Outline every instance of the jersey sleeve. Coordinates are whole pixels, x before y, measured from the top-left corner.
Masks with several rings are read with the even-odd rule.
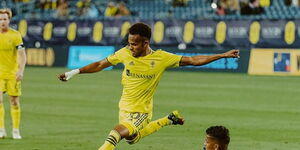
[[[172,68],[179,67],[179,64],[181,60],[182,56],[174,54],[167,52],[163,52],[164,54],[165,59],[165,63],[164,63],[167,69],[168,68]]]
[[[16,49],[19,50],[24,50],[25,48],[25,46],[24,46],[21,34],[18,32],[17,33],[15,39],[14,43],[15,42]]]
[[[117,65],[119,63],[124,62],[122,60],[122,56],[121,58],[122,54],[121,56],[122,50],[118,50],[118,51],[111,55],[107,57],[108,62],[109,62],[113,65]]]

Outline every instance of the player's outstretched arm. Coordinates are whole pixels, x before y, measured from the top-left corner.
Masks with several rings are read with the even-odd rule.
[[[204,65],[219,59],[224,58],[239,58],[239,50],[236,50],[234,49],[221,54],[209,55],[210,56],[198,55],[190,57],[184,56],[183,56],[180,62],[180,66],[184,66],[189,65],[197,66]]]
[[[98,72],[110,66],[111,66],[113,65],[109,62],[108,62],[106,58],[102,60],[97,62],[92,63],[79,69],[75,69],[68,72],[66,72],[62,74],[61,74],[57,77],[62,81],[67,81],[74,76],[80,73],[91,73]]]

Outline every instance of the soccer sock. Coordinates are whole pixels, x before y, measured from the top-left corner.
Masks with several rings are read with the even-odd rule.
[[[13,129],[19,129],[20,125],[20,120],[21,110],[19,106],[11,105],[11,111],[12,123]]]
[[[145,128],[144,127],[141,131],[140,129],[140,134],[141,138],[142,138],[151,134],[157,131],[163,127],[169,125],[171,125],[171,121],[166,117],[150,122]]]
[[[1,103],[0,106],[0,130],[1,128],[4,129],[4,118],[5,112],[3,103]]]
[[[119,141],[121,140],[121,136],[120,135],[116,130],[112,130],[109,134],[109,135],[104,143],[98,150],[114,150],[114,149]]]

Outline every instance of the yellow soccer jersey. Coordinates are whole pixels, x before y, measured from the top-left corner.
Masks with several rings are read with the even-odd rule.
[[[5,79],[14,79],[18,68],[17,55],[17,50],[20,49],[24,48],[22,39],[21,34],[17,31],[13,29],[9,28],[9,30],[8,31],[4,33],[0,33],[0,78]]]
[[[107,57],[107,59],[111,64],[115,65],[119,63],[124,63],[124,70],[122,74],[122,79],[123,91],[119,105],[120,110],[131,112],[140,112],[147,113],[152,112],[153,102],[153,96],[157,86],[165,69],[173,67],[178,67],[182,56],[180,56],[166,52],[162,50],[153,51],[152,53],[146,56],[137,58],[133,57],[130,50],[126,47],[121,49],[111,56]]]

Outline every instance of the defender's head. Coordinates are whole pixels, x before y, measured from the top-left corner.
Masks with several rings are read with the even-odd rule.
[[[12,17],[12,13],[10,9],[0,9],[0,30],[3,31],[8,30],[11,17]]]
[[[151,37],[151,28],[147,25],[143,23],[135,23],[137,24],[133,24],[129,29],[128,44],[129,48],[131,51],[133,56],[136,57],[144,56],[145,55],[147,50],[148,50]]]
[[[228,145],[230,141],[229,132],[229,131],[226,127],[222,126],[210,126],[206,131],[206,136],[203,150],[226,150],[228,149]]]

